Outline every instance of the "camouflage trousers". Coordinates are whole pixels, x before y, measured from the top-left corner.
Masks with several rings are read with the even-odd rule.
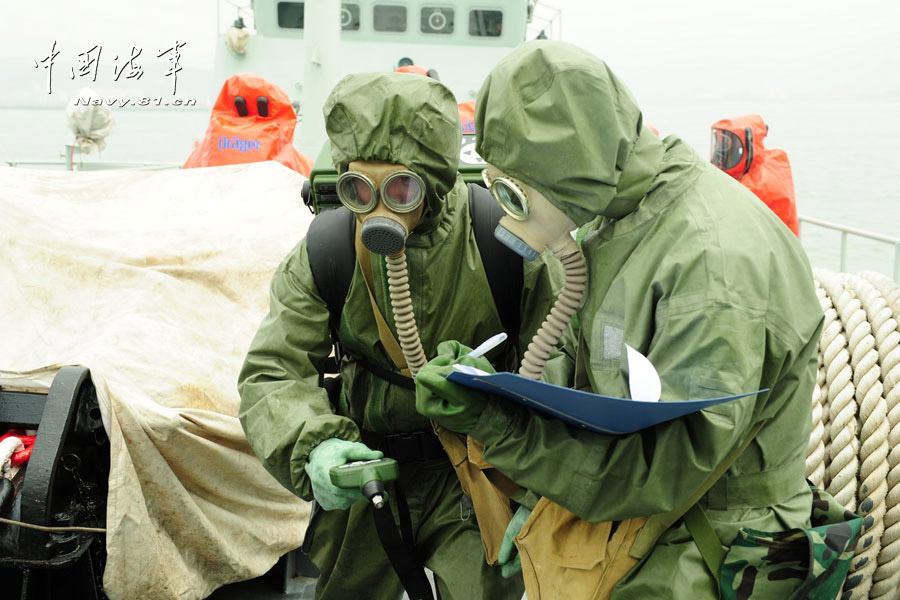
[[[725,600],[750,600],[761,596],[754,596],[754,588],[765,591],[765,598],[788,598],[792,600],[834,600],[840,592],[849,568],[863,521],[862,517],[845,510],[830,494],[811,486],[813,493],[811,527],[777,532],[767,532],[743,528],[733,542],[719,569],[720,597]]]

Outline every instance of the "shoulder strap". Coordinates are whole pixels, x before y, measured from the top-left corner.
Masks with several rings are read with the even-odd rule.
[[[389,356],[391,360],[404,377],[412,379],[412,375],[400,345],[383,316],[374,297],[374,283],[370,252],[362,242],[360,235],[361,227],[357,226],[356,231],[355,242],[357,259],[366,284],[368,295],[381,342],[385,351]]]
[[[349,289],[356,263],[356,254],[354,242],[355,228],[355,219],[353,213],[342,206],[332,210],[323,211],[314,218],[307,231],[306,242],[310,268],[318,291],[327,305],[330,313],[329,322],[332,333],[336,335],[340,322],[340,316]]]
[[[683,520],[701,555],[708,569],[718,584],[720,579],[719,570],[726,554],[721,541],[707,515],[699,503],[694,503],[683,516]]]
[[[338,335],[341,314],[351,283],[357,259],[356,218],[345,206],[335,209],[322,212],[314,218],[308,229],[306,240],[310,268],[317,288],[329,310],[329,325],[331,338],[335,348],[336,360],[326,366],[326,372],[338,372],[341,352]],[[406,389],[415,389],[409,376],[389,371],[356,357],[357,362],[364,368],[378,377]],[[389,353],[392,349],[385,340],[384,333],[392,337],[372,298],[369,280],[366,279],[374,314],[379,326],[379,334]],[[370,277],[368,258],[366,254],[363,271]],[[390,357],[394,358],[399,350],[398,345]]]
[[[520,307],[523,284],[523,258],[495,239],[493,232],[504,213],[489,191],[479,184],[467,183],[469,195],[469,209],[475,238],[494,301],[504,329],[515,344],[517,340],[520,326]]]

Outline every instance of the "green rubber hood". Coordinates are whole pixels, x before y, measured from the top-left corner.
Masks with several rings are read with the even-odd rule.
[[[658,171],[665,151],[662,141],[642,125],[642,115],[634,97],[601,60],[573,45],[548,41],[533,41],[522,45],[498,63],[481,87],[476,104],[476,150],[486,161],[538,190],[577,224],[582,225],[600,215],[611,218],[620,218],[632,212],[647,193]]]
[[[399,73],[361,73],[348,75],[335,86],[323,108],[326,130],[331,143],[332,159],[339,172],[344,172],[350,162],[357,160],[377,160],[405,165],[422,177],[426,185],[426,208],[419,225],[434,223],[442,213],[442,198],[453,188],[457,176],[461,139],[461,131],[456,100],[451,91],[438,81],[418,75]]]

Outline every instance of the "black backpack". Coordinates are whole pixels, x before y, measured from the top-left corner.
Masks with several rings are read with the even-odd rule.
[[[307,230],[306,243],[310,267],[317,289],[329,308],[329,324],[336,360],[326,366],[325,373],[338,373],[341,351],[337,336],[343,306],[348,293],[356,263],[354,238],[356,223],[354,214],[344,206],[317,214]],[[493,232],[504,213],[487,189],[479,185],[468,183],[469,211],[476,241],[495,305],[505,331],[514,346],[517,340],[520,327],[520,305],[523,282],[523,258],[495,239]],[[412,389],[412,380],[361,360],[366,369],[383,379],[400,386]]]

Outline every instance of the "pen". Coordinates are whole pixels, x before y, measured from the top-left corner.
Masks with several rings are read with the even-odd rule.
[[[489,338],[467,354],[467,356],[476,357],[480,357],[500,344],[507,339],[507,335],[504,331]]]

